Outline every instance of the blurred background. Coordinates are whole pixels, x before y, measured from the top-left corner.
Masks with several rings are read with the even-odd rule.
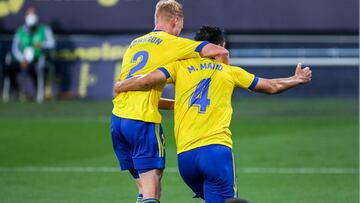
[[[293,72],[294,65],[300,62],[313,68],[315,80],[311,83],[311,88],[299,88],[283,95],[290,96],[323,97],[357,97],[358,90],[358,0],[347,0],[343,2],[332,0],[305,0],[301,1],[291,0],[284,2],[280,0],[230,1],[222,2],[214,0],[202,0],[195,3],[191,1],[183,1],[186,16],[183,36],[192,38],[194,32],[202,25],[206,24],[224,28],[227,34],[227,46],[231,53],[232,64],[246,68],[250,71],[264,77],[285,76]],[[26,12],[30,6],[36,8],[39,24],[47,25],[54,33],[55,45],[46,50],[45,77],[45,99],[69,98],[102,99],[111,99],[111,87],[121,68],[121,62],[122,56],[132,39],[152,30],[155,1],[131,0],[91,0],[41,1],[8,0],[0,2],[1,7],[0,12],[0,59],[2,70],[8,66],[5,59],[7,54],[12,54],[11,48],[15,33],[20,26],[25,24]],[[2,81],[1,87],[5,86]]]
[[[129,175],[118,171],[110,140],[109,125],[111,110],[112,86],[121,69],[122,56],[133,39],[152,30],[154,12],[157,1],[141,0],[2,0],[0,4],[0,91],[2,101],[0,105],[0,202],[49,202],[55,199],[59,202],[133,202],[136,192]],[[272,97],[240,90],[234,92],[234,114],[232,128],[234,136],[234,153],[238,154],[239,194],[256,202],[359,202],[359,143],[358,132],[359,60],[359,0],[271,0],[178,0],[184,5],[185,17],[183,37],[192,38],[200,25],[210,25],[224,28],[232,65],[240,66],[260,77],[287,77],[292,75],[298,62],[311,67],[314,76],[311,83]],[[191,192],[182,182],[176,170],[176,157],[174,148],[172,112],[163,112],[168,152],[167,162],[169,169],[164,177],[163,202],[201,202],[191,198]],[[166,87],[164,96],[172,98],[174,94],[172,87]],[[35,34],[29,37],[30,32]]]

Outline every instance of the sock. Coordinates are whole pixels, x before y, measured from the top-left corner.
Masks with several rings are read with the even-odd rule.
[[[160,203],[160,201],[154,198],[149,198],[147,199],[143,199],[142,202],[145,203]]]
[[[140,203],[144,202],[142,201],[143,199],[143,195],[142,194],[138,194],[136,203]]]

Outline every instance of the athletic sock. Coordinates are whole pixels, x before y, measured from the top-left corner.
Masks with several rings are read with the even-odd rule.
[[[142,201],[143,199],[143,195],[142,194],[138,194],[136,203],[140,203],[144,202]]]
[[[145,203],[160,203],[160,201],[154,198],[149,198],[147,199],[143,199],[142,202]]]

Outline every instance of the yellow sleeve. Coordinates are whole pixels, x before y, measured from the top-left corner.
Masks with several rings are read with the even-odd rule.
[[[174,48],[174,55],[176,55],[177,60],[180,60],[192,58],[198,58],[202,57],[200,55],[201,50],[210,42],[204,41],[196,41],[184,38],[178,37],[177,37],[173,40],[172,45]]]
[[[168,84],[169,83],[175,83],[176,79],[177,69],[178,71],[179,66],[180,66],[178,61],[171,63],[159,68],[158,70],[159,70],[166,76]]]
[[[256,86],[259,79],[259,78],[243,69],[239,67],[234,66],[230,66],[231,74],[234,82],[236,86],[246,89],[248,89],[253,90]]]

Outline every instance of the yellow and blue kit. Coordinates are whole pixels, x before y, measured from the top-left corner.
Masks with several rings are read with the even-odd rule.
[[[120,72],[119,80],[124,80],[136,75],[140,75],[149,73],[155,70],[159,67],[178,60],[200,57],[200,52],[202,49],[208,42],[200,42],[174,36],[162,31],[154,31],[150,33],[134,40],[132,42],[123,57],[121,73]],[[113,101],[114,107],[112,112],[116,116],[129,119],[140,120],[146,122],[157,123],[161,123],[161,115],[158,110],[158,104],[162,92],[163,86],[157,86],[148,91],[137,91],[120,93]]]
[[[175,137],[177,148],[179,169],[182,177],[187,184],[195,193],[197,197],[204,198],[207,203],[213,203],[223,202],[228,198],[233,198],[237,196],[237,189],[234,160],[232,152],[232,146],[231,131],[229,130],[232,114],[231,98],[235,87],[253,90],[257,84],[258,78],[241,68],[228,65],[210,59],[198,58],[183,60],[171,63],[158,69],[168,78],[168,82],[175,83],[175,105],[174,109],[175,113]]]
[[[158,86],[148,91],[138,91],[121,93],[113,99],[113,114],[111,128],[114,150],[120,162],[120,166],[122,170],[129,170],[136,179],[138,172],[142,173],[155,168],[161,169],[165,167],[165,158],[164,139],[160,124],[161,120],[161,116],[158,110],[158,105],[162,91],[163,86]],[[137,75],[150,73],[159,67],[177,60],[200,57],[200,53],[202,49],[208,42],[199,42],[174,36],[159,30],[154,31],[133,40],[123,57],[121,73],[118,80],[124,80]]]

